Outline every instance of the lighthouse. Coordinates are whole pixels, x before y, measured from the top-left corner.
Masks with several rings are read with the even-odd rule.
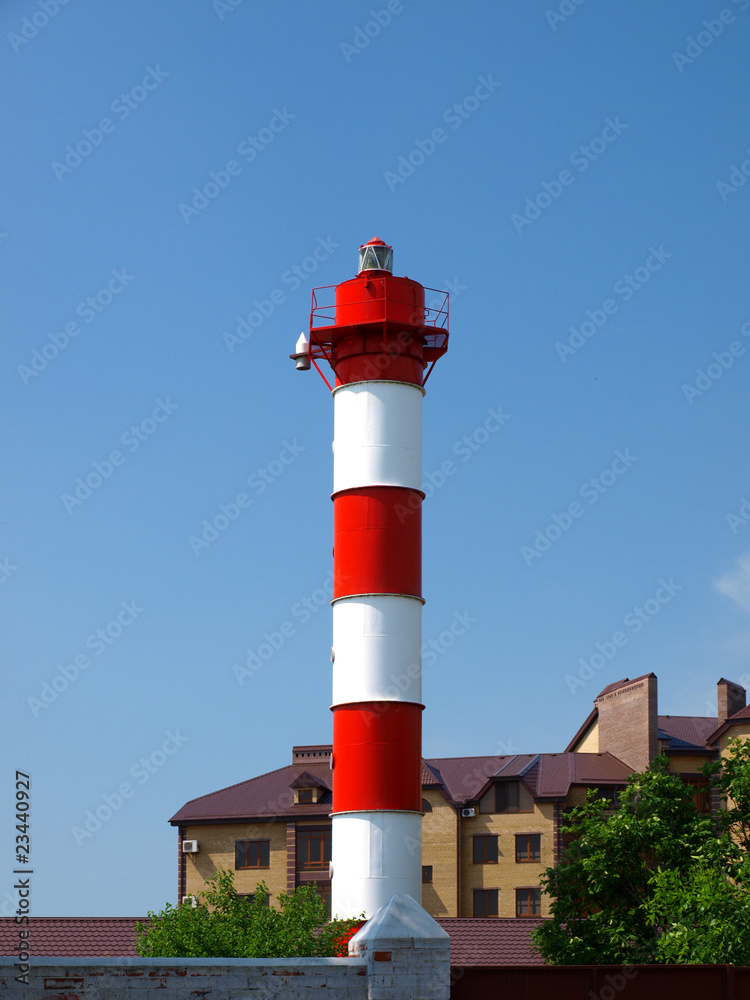
[[[358,274],[341,284],[313,289],[309,332],[300,336],[293,358],[301,371],[314,366],[331,391],[334,402],[333,478],[334,543],[333,640],[331,654],[333,676],[332,829],[332,914],[342,918],[373,915],[394,893],[406,893],[421,903],[421,716],[422,712],[421,625],[423,600],[421,577],[421,468],[422,406],[427,378],[448,346],[448,295],[393,273],[393,249],[377,237],[360,247]],[[333,385],[327,379],[321,363],[331,366]]]

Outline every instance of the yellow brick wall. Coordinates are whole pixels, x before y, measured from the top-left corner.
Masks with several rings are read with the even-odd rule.
[[[719,742],[720,754],[723,757],[728,755],[728,743],[730,739],[738,739],[747,740],[750,736],[750,722],[745,725],[733,725],[721,736]]]
[[[686,773],[698,773],[704,764],[710,762],[711,758],[711,754],[707,751],[705,756],[699,755],[670,755],[669,759],[671,771],[677,774]]]
[[[533,813],[478,814],[473,818],[461,819],[461,917],[473,916],[473,890],[481,888],[498,888],[498,916],[503,917],[515,917],[515,888],[539,886],[539,879],[544,870],[554,864],[554,838],[553,805],[549,803],[535,803]],[[541,862],[515,862],[515,833],[541,833]],[[473,835],[498,834],[498,864],[473,864]],[[549,898],[542,894],[542,916],[549,916]]]
[[[188,826],[184,839],[196,839],[199,844],[199,853],[186,855],[186,895],[196,895],[203,890],[204,884],[219,868],[234,870],[235,858],[235,840],[270,840],[270,868],[235,871],[234,885],[239,893],[252,893],[259,882],[264,880],[271,894],[271,902],[276,903],[279,893],[286,890],[286,822],[274,823],[243,824],[227,824]]]
[[[422,864],[433,866],[433,884],[422,884],[422,906],[433,916],[455,917],[457,904],[457,879],[456,846],[457,823],[456,810],[448,804],[439,791],[423,790],[423,796],[432,806],[432,812],[425,813],[422,824]]]
[[[586,731],[580,739],[578,743],[573,747],[574,752],[583,753],[599,753],[598,721],[595,719],[591,726]]]

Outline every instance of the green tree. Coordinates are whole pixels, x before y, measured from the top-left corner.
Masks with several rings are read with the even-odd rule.
[[[586,804],[571,811],[563,833],[571,840],[559,863],[542,876],[542,889],[552,897],[552,919],[533,932],[533,938],[544,959],[557,964],[638,964],[659,960],[657,947],[663,926],[650,920],[647,905],[655,890],[651,878],[663,871],[686,877],[711,842],[717,843],[712,819],[697,814],[692,801],[692,790],[668,770],[668,757],[656,757],[647,771],[631,776],[614,812],[590,791]]]
[[[182,905],[175,907],[168,903],[160,913],[148,913],[148,923],[136,923],[136,952],[143,957],[286,957],[327,956],[346,954],[345,944],[360,921],[350,920],[328,921],[324,903],[313,884],[298,887],[291,893],[280,893],[278,910],[268,904],[269,892],[264,882],[258,885],[252,899],[236,894],[233,871],[219,870],[208,882],[196,905]]]
[[[711,780],[713,786],[719,796],[721,807],[718,816],[721,831],[729,836],[734,847],[733,856],[736,863],[741,864],[750,853],[750,741],[738,739],[730,739],[728,743],[728,753],[721,760],[705,765],[703,771]]]
[[[651,895],[643,906],[649,921],[659,932],[653,961],[665,963],[750,965],[750,894],[746,878],[734,879],[719,867],[703,861],[687,873],[673,871],[658,871],[650,880]]]

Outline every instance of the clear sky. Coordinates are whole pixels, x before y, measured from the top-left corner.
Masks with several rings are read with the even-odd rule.
[[[293,744],[330,741],[332,401],[317,373],[297,373],[288,357],[309,318],[310,290],[354,275],[359,244],[377,235],[394,246],[394,271],[451,293],[451,347],[430,378],[424,411],[425,756],[561,751],[606,683],[654,671],[664,714],[712,714],[718,677],[750,680],[750,480],[748,476],[750,125],[747,113],[750,1],[510,2],[271,3],[266,0],[161,0],[157,3],[7,0],[0,11],[2,364],[0,583],[3,658],[0,913],[13,913],[14,771],[32,774],[33,915],[140,915],[176,899],[176,832],[166,822],[185,801],[289,763]]]

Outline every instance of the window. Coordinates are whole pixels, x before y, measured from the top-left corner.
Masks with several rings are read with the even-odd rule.
[[[297,802],[301,804],[306,803],[313,803],[314,799],[313,794],[313,788],[299,788],[297,796]]]
[[[497,835],[473,836],[473,863],[477,864],[496,863],[498,860],[498,839]]]
[[[689,777],[682,775],[682,780],[693,790],[693,803],[698,814],[710,814],[710,784],[707,778],[701,776]]]
[[[433,881],[433,866],[428,865],[426,866],[422,866],[422,884],[431,884]]]
[[[255,897],[255,893],[237,893],[237,898],[247,898],[252,902]],[[267,894],[264,898],[264,904],[262,905],[269,906],[270,904],[270,895]]]
[[[533,812],[533,797],[526,787],[522,782],[503,782],[496,785],[496,812],[500,813],[519,812]]]
[[[298,828],[296,840],[297,862],[297,870],[304,870],[327,869],[331,859],[331,827],[318,827],[316,828]]]
[[[315,882],[316,892],[322,899],[326,908],[326,915],[330,920],[331,914],[331,888],[330,884],[324,885],[319,885]]]
[[[473,891],[473,917],[486,917],[498,915],[498,889],[477,889]]]
[[[541,915],[541,888],[526,888],[524,889],[516,889],[516,917],[536,916]]]
[[[268,868],[270,861],[270,840],[258,840],[254,841],[235,841],[235,870],[259,868]]]
[[[522,835],[516,835],[516,862],[538,862],[540,859],[540,846],[541,834],[524,834]]]
[[[595,797],[597,801],[601,801],[608,809],[617,809],[619,805],[619,795],[620,789],[609,787],[596,789]]]

